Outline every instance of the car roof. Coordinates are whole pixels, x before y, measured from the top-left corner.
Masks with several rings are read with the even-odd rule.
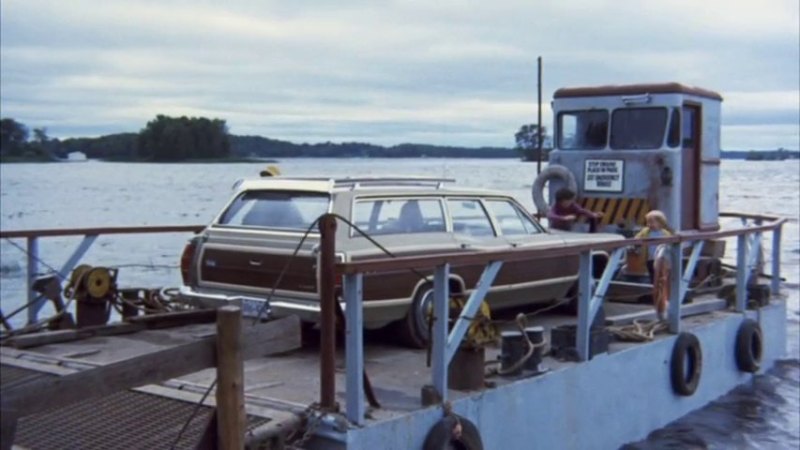
[[[314,177],[287,177],[280,176],[238,180],[234,186],[238,191],[261,190],[279,190],[302,191],[325,193],[333,193],[346,192],[354,194],[381,195],[416,195],[425,194],[448,195],[486,195],[511,197],[498,191],[486,189],[476,188],[445,186],[449,183],[453,183],[454,179],[445,178],[404,176],[398,177],[356,177],[336,178]]]

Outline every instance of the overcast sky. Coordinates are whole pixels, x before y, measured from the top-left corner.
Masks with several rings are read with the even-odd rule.
[[[233,134],[255,134],[299,142],[362,141],[384,144],[410,142],[473,146],[513,146],[513,135],[521,124],[536,122],[536,56],[544,57],[544,124],[553,124],[549,104],[554,89],[564,86],[673,81],[714,89],[724,95],[722,141],[725,149],[800,147],[800,8],[798,0],[696,0],[420,1],[274,1],[2,0],[0,7],[0,113],[34,127],[46,127],[51,137],[93,136],[115,132],[137,131],[158,113],[225,118]]]

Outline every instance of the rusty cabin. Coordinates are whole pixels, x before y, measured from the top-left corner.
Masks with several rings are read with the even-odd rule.
[[[550,203],[559,187],[573,186],[583,207],[591,210],[604,212],[599,229],[613,232],[634,232],[644,224],[644,215],[651,209],[662,209],[673,229],[711,231],[719,229],[720,118],[722,97],[717,92],[675,83],[566,88],[556,90],[552,104],[555,126],[554,148],[549,157],[549,168],[540,175],[553,178],[550,183]],[[541,200],[537,204],[541,213],[544,196],[534,188],[534,200],[538,194]]]

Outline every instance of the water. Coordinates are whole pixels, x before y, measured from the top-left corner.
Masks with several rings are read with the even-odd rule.
[[[229,198],[235,179],[256,175],[265,164],[133,164],[90,162],[65,164],[0,164],[0,230],[71,227],[204,224],[210,221]],[[723,161],[719,207],[723,210],[782,215],[791,219],[784,228],[782,254],[783,292],[788,298],[788,357],[768,374],[653,434],[646,440],[627,447],[635,449],[726,449],[731,448],[800,449],[800,229],[800,161],[774,162]],[[536,166],[511,160],[450,160],[430,159],[287,159],[279,164],[283,173],[294,175],[358,176],[377,175],[421,175],[455,178],[459,184],[498,189],[510,193],[532,210],[530,190]],[[179,285],[180,281],[177,265],[187,234],[100,237],[83,260],[90,264],[121,267],[118,281],[121,286],[151,287]],[[24,302],[26,256],[7,240],[0,242],[0,307],[7,312]],[[81,240],[80,237],[42,239],[40,243],[41,271],[46,272],[48,266],[60,267]],[[17,326],[25,320],[22,314],[12,320]],[[769,251],[771,240],[765,240]]]

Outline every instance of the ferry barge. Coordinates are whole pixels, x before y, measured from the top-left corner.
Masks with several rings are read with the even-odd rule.
[[[159,448],[327,448],[372,449],[504,448],[605,449],[635,441],[719,397],[773,366],[786,350],[786,306],[780,295],[780,244],[783,219],[759,215],[718,213],[720,96],[710,91],[673,84],[561,89],[554,96],[556,147],[533,189],[537,206],[543,207],[545,181],[550,181],[550,192],[569,185],[588,209],[604,212],[601,229],[629,236],[640,228],[647,210],[661,209],[678,231],[670,237],[592,242],[343,261],[337,255],[336,227],[346,226],[332,214],[320,218],[317,264],[320,306],[318,343],[302,343],[300,319],[290,316],[251,324],[240,317],[247,299],[231,297],[226,307],[141,315],[128,310],[122,323],[102,325],[108,307],[98,300],[115,288],[113,273],[85,271],[70,280],[69,274],[98,234],[201,231],[202,227],[3,231],[0,237],[27,240],[32,298],[28,303],[29,323],[36,324],[41,294],[57,303],[62,286],[36,279],[39,238],[69,234],[85,235],[85,239],[60,272],[82,298],[77,329],[5,334],[0,349],[2,376],[2,447]],[[560,311],[524,310],[501,327],[501,346],[472,345],[483,301],[504,265],[560,257],[579,258],[575,315]],[[433,297],[430,352],[401,348],[364,332],[364,282],[375,274],[410,270],[431,274]],[[653,307],[629,301],[650,293],[639,264],[625,252],[638,245],[662,245],[671,268],[667,321],[657,322]],[[461,267],[481,265],[482,273],[461,304],[452,301],[452,274]],[[727,216],[742,221],[739,227],[721,229],[718,218]],[[735,254],[735,266],[722,264],[724,253]],[[597,253],[608,255],[598,266]]]

